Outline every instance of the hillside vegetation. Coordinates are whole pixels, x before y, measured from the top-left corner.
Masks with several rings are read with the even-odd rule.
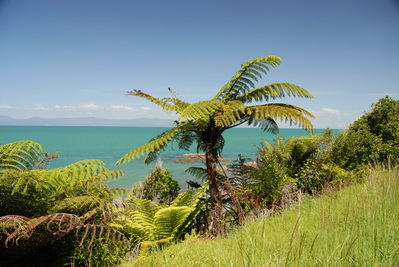
[[[181,243],[173,245],[161,251],[157,251],[149,255],[124,264],[123,267],[132,266],[399,266],[399,169],[375,169],[368,172],[366,183],[350,186],[340,191],[330,192],[320,198],[309,198],[279,215],[261,218],[253,222],[249,222],[225,238],[214,240],[207,240],[191,237]]]

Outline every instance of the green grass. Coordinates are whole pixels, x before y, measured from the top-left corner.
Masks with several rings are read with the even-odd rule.
[[[183,242],[138,258],[124,264],[123,266],[260,266],[399,266],[399,170],[373,170],[364,184],[354,185],[337,192],[332,192],[318,199],[307,199],[300,205],[294,207],[277,216],[259,219],[254,222],[249,222],[235,232],[222,239],[212,240],[202,240],[192,237]]]

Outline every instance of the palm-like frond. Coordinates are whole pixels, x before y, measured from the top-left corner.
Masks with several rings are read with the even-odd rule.
[[[50,210],[51,213],[63,212],[67,213],[71,213],[81,215],[86,212],[85,211],[89,210],[93,210],[95,208],[106,205],[109,203],[106,199],[98,196],[92,195],[79,195],[77,196],[73,196],[65,198],[55,202],[54,203]]]
[[[197,102],[188,106],[188,107],[184,109],[178,118],[179,121],[191,120],[200,121],[205,120],[203,121],[208,121],[210,116],[214,116],[214,113],[218,110],[223,106],[224,106],[224,103],[220,101],[214,101],[210,100],[212,101],[203,101]]]
[[[307,90],[294,84],[288,83],[275,83],[250,90],[246,92],[246,93],[236,98],[244,103],[250,103],[253,101],[261,102],[262,101],[268,101],[271,99],[282,98],[286,96],[295,96],[309,98],[313,97]]]
[[[251,106],[247,107],[245,113],[250,116],[251,116],[253,120],[261,120],[270,118],[274,120],[280,120],[294,124],[304,128],[312,132],[313,127],[311,121],[306,117],[314,118],[314,116],[309,112],[299,107],[292,105],[287,104],[273,103],[275,104],[270,104],[255,106]]]
[[[110,170],[108,171],[104,171],[95,175],[92,178],[91,176],[91,180],[96,181],[101,181],[117,180],[128,172],[121,170]]]
[[[193,208],[195,208],[201,198],[208,188],[209,185],[206,181],[199,189],[195,190],[188,190],[178,195],[179,196],[172,201],[170,206],[176,207],[183,206],[187,206]]]
[[[50,180],[46,180],[42,175],[47,171],[43,170],[33,170],[31,171],[19,171],[17,175],[15,180],[11,184],[13,189],[11,193],[14,194],[17,192],[25,194],[35,192],[43,192],[50,191],[54,188]],[[3,176],[5,177],[10,174],[8,174]]]
[[[277,124],[275,120],[271,118],[259,119],[256,120],[251,117],[247,120],[248,125],[261,128],[264,131],[271,132],[269,133],[277,134],[279,130],[278,124]]]
[[[181,206],[177,207],[172,206],[170,207],[164,208],[160,210],[155,214],[154,219],[155,233],[154,233],[157,240],[169,237],[175,237],[179,230],[186,220],[187,218],[194,210],[193,208],[185,206]]]
[[[190,167],[185,171],[188,173],[195,177],[195,178],[199,180],[206,181],[208,177],[208,174],[206,169],[202,167]]]
[[[105,167],[105,163],[100,160],[90,159],[88,160],[82,160],[71,164],[64,167],[57,168],[50,171],[63,173],[62,174],[65,176],[75,177],[79,177],[79,179],[86,179],[87,177],[91,177],[94,175],[104,172],[108,171],[109,170]]]
[[[267,57],[262,57],[251,60],[241,65],[242,69],[237,71],[236,73],[228,83],[224,85],[221,89],[212,100],[220,100],[224,102],[234,99],[240,95],[244,94],[251,89],[255,87],[255,82],[257,82],[259,78],[262,78],[262,74],[266,74],[269,70],[269,67],[275,67],[281,64],[281,59],[276,56],[265,56]]]
[[[27,140],[22,140],[0,146],[0,170],[6,169],[29,170],[36,168],[38,163],[39,164],[43,154],[41,145],[35,142]]]
[[[141,91],[142,90],[135,90],[133,91],[127,92],[127,95],[137,96],[138,97],[146,99],[159,106],[164,110],[167,112],[169,112],[173,111],[179,114],[184,106],[183,104],[184,102],[183,101],[179,102],[171,101],[171,98],[168,98],[166,102],[160,99],[154,97]],[[167,101],[175,102],[174,103],[174,105],[168,103]]]
[[[137,148],[123,156],[123,157],[116,162],[117,165],[120,164],[128,162],[145,154],[149,154],[150,155],[149,159],[153,159],[154,153],[158,153],[164,150],[169,141],[175,137],[180,132],[179,128],[175,127],[154,138],[148,143],[144,145]]]
[[[188,106],[191,104],[180,99],[176,97],[166,97],[161,99],[164,100],[162,101],[173,103],[175,107],[175,112],[179,113],[183,110]]]
[[[243,115],[244,115],[243,111],[245,110],[245,106],[242,101],[237,100],[233,100],[235,101],[230,101],[228,102],[220,108],[214,118],[216,126],[221,127],[228,127],[241,120]]]

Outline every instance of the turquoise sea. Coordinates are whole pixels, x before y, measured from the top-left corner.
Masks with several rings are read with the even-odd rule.
[[[110,182],[110,187],[117,187],[130,188],[133,184],[145,179],[146,176],[155,165],[145,165],[142,158],[124,164],[116,166],[115,162],[128,152],[146,143],[153,137],[169,129],[158,127],[95,127],[17,126],[0,126],[0,145],[20,140],[31,140],[40,143],[46,152],[53,153],[59,152],[59,158],[50,162],[49,168],[55,168],[67,165],[83,159],[96,159],[104,161],[109,169],[117,169],[126,170],[128,173],[118,180]],[[235,160],[239,154],[254,159],[258,151],[257,146],[264,140],[271,142],[277,136],[282,136],[287,139],[292,136],[299,136],[310,135],[303,129],[281,129],[278,135],[266,133],[256,128],[235,128],[225,132],[224,136],[226,141],[222,156],[231,160]],[[174,178],[179,181],[182,188],[187,188],[186,181],[195,179],[184,171],[189,167],[194,166],[202,166],[202,163],[176,163],[175,161],[183,158],[183,153],[196,153],[196,147],[192,146],[191,151],[179,150],[172,142],[160,156],[164,168],[170,169]],[[322,133],[325,129],[316,129],[315,134]]]

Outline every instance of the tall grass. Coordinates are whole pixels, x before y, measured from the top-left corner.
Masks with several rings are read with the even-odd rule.
[[[367,178],[365,183],[348,187],[340,191],[330,193],[318,199],[307,199],[302,204],[292,208],[277,216],[259,219],[254,222],[249,222],[226,238],[214,240],[202,240],[192,237],[183,242],[155,252],[125,264],[122,266],[399,266],[399,170],[380,169],[371,171]]]

